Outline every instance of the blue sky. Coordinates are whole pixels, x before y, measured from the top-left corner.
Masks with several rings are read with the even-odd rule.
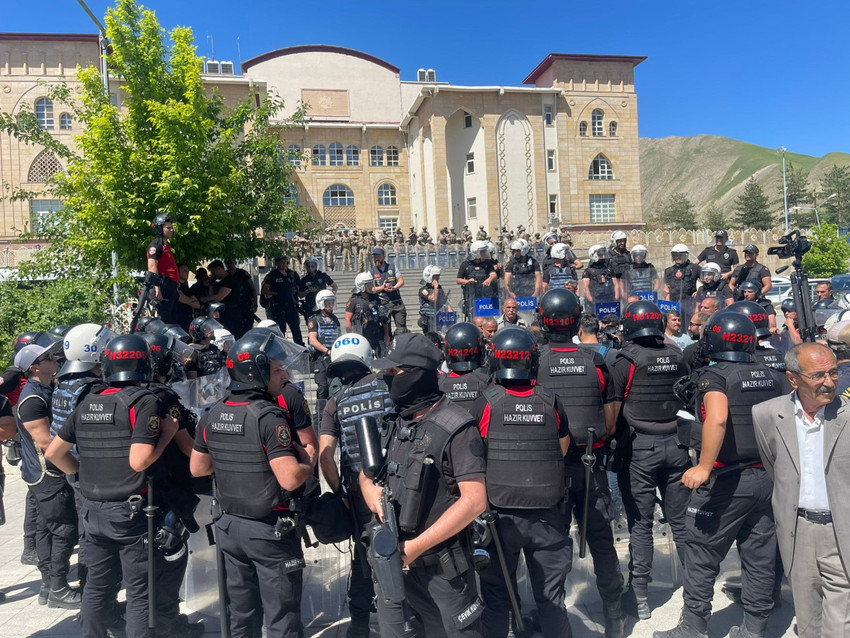
[[[400,67],[402,79],[414,80],[418,67],[435,68],[438,80],[459,84],[518,85],[549,52],[636,55],[649,56],[636,70],[641,137],[689,136],[703,133],[721,135],[772,148],[783,146],[794,152],[818,156],[834,151],[850,152],[850,57],[847,40],[850,21],[850,1],[724,0],[611,0],[595,3],[555,0],[547,2],[469,1],[373,1],[367,0],[295,2],[246,0],[226,2],[219,0],[149,0],[145,5],[155,10],[165,29],[182,24],[194,28],[199,54],[210,56],[209,35],[213,37],[216,58],[238,61],[237,42],[240,38],[242,61],[275,48],[304,44],[333,44],[362,50]],[[42,32],[93,32],[93,24],[74,0],[41,0],[36,4],[7,2],[0,23],[1,31]],[[103,15],[110,3],[103,0],[87,0],[95,15]]]

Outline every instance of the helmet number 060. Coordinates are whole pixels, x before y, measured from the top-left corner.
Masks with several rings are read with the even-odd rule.
[[[360,339],[355,336],[347,337],[339,340],[334,344],[333,348],[338,348],[342,346],[352,345],[356,345],[360,344]]]

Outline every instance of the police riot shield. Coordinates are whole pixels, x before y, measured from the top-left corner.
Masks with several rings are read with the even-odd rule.
[[[454,308],[450,300],[451,293],[446,293],[441,290],[437,300],[426,307],[420,307],[420,326],[424,332],[438,332],[444,335],[448,328],[458,322],[458,314]]]

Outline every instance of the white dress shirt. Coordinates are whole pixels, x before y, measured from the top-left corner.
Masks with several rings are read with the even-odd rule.
[[[813,421],[809,421],[795,391],[794,395],[796,427],[799,452],[800,474],[799,502],[798,507],[805,509],[830,511],[825,479],[824,456],[824,408],[822,407],[816,414]]]

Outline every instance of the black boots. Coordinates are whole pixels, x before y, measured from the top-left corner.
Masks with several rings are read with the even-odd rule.
[[[46,605],[48,601],[49,594],[50,588],[50,580],[48,574],[42,573],[41,576],[41,582],[39,590],[38,599],[38,605]]]
[[[707,621],[684,608],[677,626],[670,630],[653,632],[653,638],[708,638],[707,627]]]
[[[624,634],[624,619],[621,607],[621,601],[618,599],[613,602],[603,600],[603,613],[605,620],[605,638],[623,638]]]
[[[24,536],[24,548],[20,560],[23,565],[29,565],[33,566],[38,564],[38,560],[34,538]]]
[[[757,618],[749,614],[745,613],[743,619],[741,626],[735,626],[730,629],[729,638],[764,638],[767,624],[767,618]]]
[[[646,620],[651,618],[651,612],[648,601],[647,594],[647,587],[633,584],[627,589],[622,598],[622,607],[625,612],[630,615],[638,618],[641,620]]]
[[[47,602],[48,607],[55,608],[72,609],[72,610],[81,608],[82,595],[80,590],[69,586],[65,577],[55,577],[50,579],[50,584]]]

